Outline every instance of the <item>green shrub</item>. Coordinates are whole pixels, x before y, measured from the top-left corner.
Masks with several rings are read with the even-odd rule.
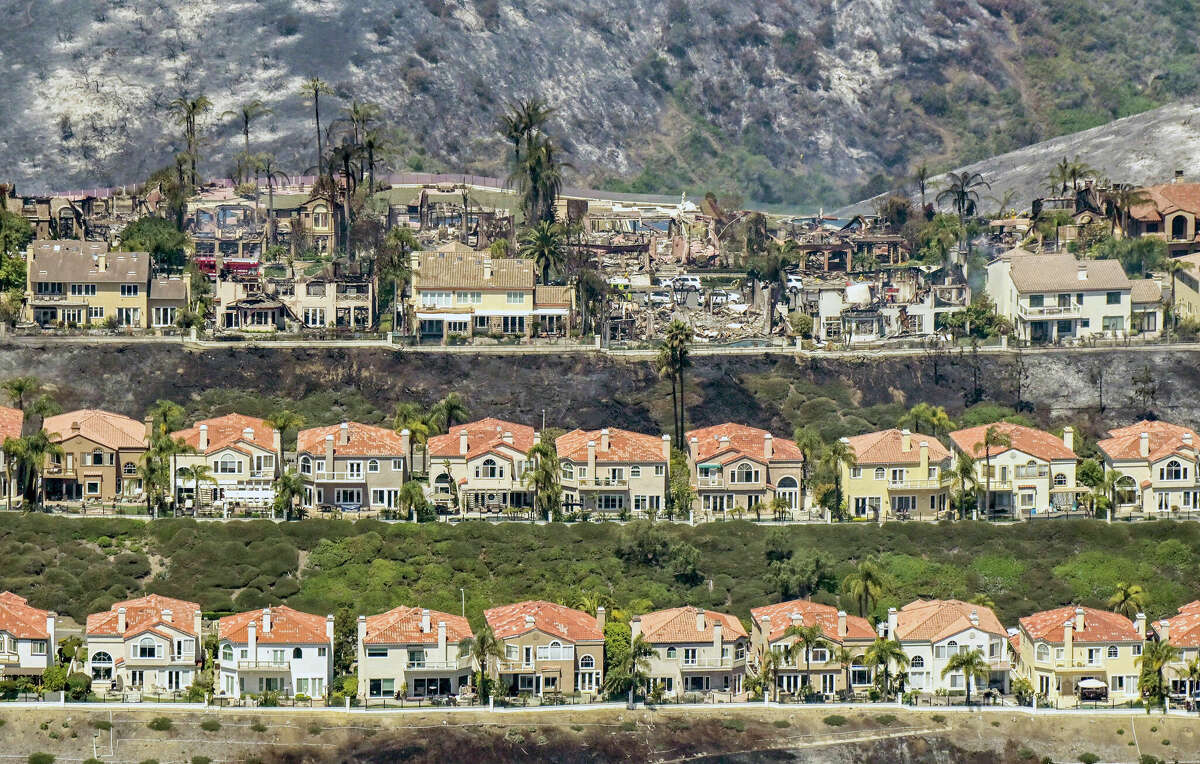
[[[632,721],[624,721],[620,726],[621,730],[625,732],[632,732],[636,730],[636,723]]]
[[[171,730],[173,725],[172,721],[169,717],[162,716],[154,718],[146,725],[152,730],[165,732]]]
[[[29,755],[28,760],[28,764],[54,764],[55,760],[55,756],[51,754],[42,752],[38,752]]]
[[[91,723],[94,728],[98,730],[107,731],[112,729],[112,723],[105,719],[94,719]]]
[[[1028,748],[1022,747],[1018,752],[1019,758],[1024,759],[1032,759],[1036,757],[1035,752]]]
[[[1084,764],[1096,764],[1100,760],[1098,755],[1089,752],[1085,752],[1079,756],[1078,760]]]
[[[251,729],[258,733],[262,733],[267,731],[267,726],[260,721],[256,721],[251,724]]]
[[[221,723],[215,719],[205,719],[199,725],[203,731],[215,732],[221,729]]]
[[[874,717],[875,721],[882,726],[889,726],[896,722],[896,716],[892,714],[882,714]]]
[[[992,721],[990,725],[997,728],[1000,727],[1000,722],[998,721]]]
[[[156,759],[147,759],[142,761],[138,763],[140,764],[159,764],[159,761]]]
[[[740,732],[745,731],[746,725],[744,720],[736,718],[722,720],[722,727],[725,729],[734,730]]]
[[[830,715],[823,718],[823,723],[828,726],[835,727],[844,726],[848,721],[844,716],[838,715]]]
[[[1168,739],[1163,739],[1160,743],[1164,746],[1169,746],[1170,744],[1170,740]]]
[[[573,724],[569,727],[575,732],[582,732],[585,728],[581,725]]]
[[[791,726],[789,721],[781,719],[772,722],[773,726],[777,728],[787,728]]]
[[[190,761],[190,764],[212,764],[212,759],[208,757],[204,756],[193,756]]]
[[[310,735],[319,735],[323,732],[323,728],[318,724],[314,722],[308,725],[307,730]]]
[[[939,714],[935,714],[930,717],[933,722],[941,724],[941,723],[945,723],[946,719],[944,715]]]

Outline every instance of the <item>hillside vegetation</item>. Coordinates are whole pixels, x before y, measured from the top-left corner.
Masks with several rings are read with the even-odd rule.
[[[631,524],[528,525],[523,523],[401,524],[318,520],[276,525],[268,521],[201,523],[185,519],[140,521],[6,515],[0,531],[0,586],[80,620],[122,598],[150,591],[199,601],[205,611],[222,613],[280,602],[315,612],[376,613],[402,603],[458,613],[464,588],[468,617],[477,625],[485,608],[529,598],[542,598],[590,608],[603,603],[629,613],[688,604],[723,610],[747,619],[749,608],[802,595],[857,611],[855,603],[839,595],[843,579],[861,559],[877,558],[885,574],[884,594],[869,609],[875,618],[918,597],[989,598],[1006,624],[1037,610],[1075,602],[1102,607],[1119,582],[1138,583],[1147,589],[1147,612],[1153,619],[1173,614],[1177,606],[1200,596],[1200,524],[1165,522],[1108,525],[1092,521],[1044,521],[1016,525],[891,523],[883,527],[859,523],[765,528],[744,520],[698,526]]]

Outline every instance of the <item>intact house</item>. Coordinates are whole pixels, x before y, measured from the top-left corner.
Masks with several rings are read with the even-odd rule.
[[[51,441],[62,448],[63,453],[47,455],[43,475],[46,498],[52,501],[82,500],[107,502],[138,499],[143,493],[142,479],[137,468],[148,447],[151,424],[102,410],[84,409],[48,417],[43,421],[43,428],[49,435]]]
[[[1128,212],[1128,226],[1125,234],[1131,236],[1149,236],[1163,239],[1167,244],[1169,257],[1179,256],[1200,251],[1200,227],[1196,224],[1200,213],[1200,184],[1183,181],[1182,173],[1177,172],[1173,182],[1145,187],[1140,189],[1146,199],[1143,203],[1132,205]]]
[[[943,690],[952,694],[965,693],[970,685],[972,697],[988,688],[1008,693],[1010,666],[1008,654],[1008,633],[991,608],[955,600],[917,600],[899,609],[889,608],[883,636],[899,642],[908,660],[908,689],[932,694]],[[989,674],[986,687],[979,687],[974,677],[966,677],[961,671],[942,676],[943,669],[952,655],[979,650],[988,666]]]
[[[782,498],[791,510],[801,509],[804,502],[801,492],[804,479],[803,454],[793,441],[775,437],[768,431],[733,423],[726,423],[687,432],[689,467],[698,505],[705,513],[724,513],[735,508],[771,512],[770,505],[775,498]]]
[[[300,430],[297,439],[297,462],[299,475],[304,484],[302,506],[309,509],[333,506],[352,511],[369,508],[375,510],[396,510],[400,505],[400,490],[410,476],[410,442],[408,429],[397,433],[391,429],[354,422],[344,422],[337,425]]]
[[[484,617],[502,647],[504,657],[497,665],[499,684],[502,693],[513,696],[525,693],[538,696],[549,694],[585,694],[596,697],[602,690],[604,663],[604,609],[599,607],[596,617],[564,606],[543,601],[528,601],[485,610]]]
[[[1168,516],[1175,511],[1200,509],[1200,480],[1197,473],[1197,435],[1192,429],[1162,421],[1144,421],[1109,431],[1109,437],[1098,442],[1097,446],[1103,455],[1105,470],[1118,472],[1115,490],[1116,510]]]
[[[587,431],[577,429],[558,437],[555,444],[560,462],[564,509],[612,513],[634,512],[657,513],[665,507],[668,490],[668,467],[670,459],[670,437],[666,435],[659,437],[613,428]]]
[[[949,434],[955,454],[964,453],[974,459],[974,482],[982,503],[989,485],[991,493],[991,506],[986,508],[990,514],[1017,518],[1051,510],[1068,510],[1075,507],[1078,494],[1089,492],[1088,488],[1076,484],[1077,457],[1073,450],[1074,432],[1071,426],[1064,427],[1062,439],[1044,431],[1005,422],[962,429]],[[1010,440],[1011,445],[983,446],[988,430],[993,429]]]
[[[317,699],[325,697],[333,677],[334,617],[309,614],[284,606],[275,606],[224,617],[218,620],[216,692],[221,696],[236,699],[246,695],[272,692],[287,696],[302,695]]]
[[[1121,337],[1134,333],[1133,317],[1132,283],[1117,260],[1077,260],[1071,254],[1050,254],[1036,255],[1017,250],[1002,255],[987,266],[987,291],[994,301],[997,314],[1007,317],[1012,323],[1016,339],[1038,343],[1056,342],[1093,336]]]
[[[506,337],[560,336],[567,334],[569,318],[573,310],[573,292],[569,287],[537,286],[533,261],[522,258],[497,258],[485,251],[477,252],[456,241],[434,251],[414,253],[412,257],[413,275],[407,320],[397,319],[397,325],[408,325],[420,340],[448,343],[453,339],[479,336]]]
[[[864,658],[865,649],[876,639],[876,632],[865,618],[850,615],[834,607],[805,600],[793,600],[751,609],[751,640],[753,661],[761,662],[761,657],[769,650],[777,655],[776,686],[778,692],[793,695],[803,694],[802,687],[809,686],[811,694],[820,694],[830,697],[848,692],[863,692],[873,683],[873,675]],[[807,655],[792,656],[791,650],[796,638],[785,634],[789,627],[820,626],[824,644],[812,648]],[[849,650],[852,659],[849,665],[843,665],[836,660],[835,653],[840,647]]]
[[[18,472],[18,465],[14,463],[10,465],[7,461],[9,457],[0,450],[0,493],[6,503],[21,497],[21,487]],[[0,443],[10,438],[21,438],[24,422],[24,412],[19,409],[4,406],[0,406]]]
[[[430,438],[426,449],[432,499],[438,507],[446,509],[456,508],[462,511],[497,512],[509,507],[532,507],[532,490],[523,481],[529,453],[540,437],[532,427],[494,418],[487,418],[451,428],[451,432]]]
[[[1189,663],[1200,659],[1200,600],[1196,600],[1179,607],[1176,615],[1152,623],[1150,635],[1158,641],[1170,644],[1179,651],[1179,658],[1166,666],[1164,673],[1170,683],[1170,691],[1173,696],[1184,696],[1194,700],[1200,693],[1200,682],[1188,679],[1186,668]]]
[[[400,606],[379,615],[357,617],[357,665],[359,698],[419,698],[457,696],[469,690],[472,674],[476,667],[473,659],[460,648],[461,643],[473,635],[465,617],[427,609]]]
[[[1155,337],[1163,328],[1165,314],[1162,285],[1153,278],[1131,279],[1131,332]]]
[[[190,287],[187,275],[170,276],[154,273],[150,254],[135,252],[110,252],[107,243],[75,240],[38,240],[29,245],[26,256],[26,287],[22,319],[43,326],[99,326],[108,324],[137,329],[173,327],[189,303]]]
[[[1175,314],[1181,320],[1200,317],[1200,252],[1175,258],[1184,265],[1184,269],[1175,274],[1174,291],[1171,301]]]
[[[1082,607],[1062,607],[1021,618],[1017,634],[1013,638],[1017,660],[1014,675],[1029,680],[1035,690],[1053,704],[1069,705],[1081,699],[1107,699],[1121,702],[1139,699],[1138,677],[1142,671],[1137,659],[1141,655],[1146,632],[1145,616],[1139,613],[1135,623],[1117,613]]]
[[[92,687],[97,690],[136,691],[159,694],[186,690],[193,682],[203,662],[198,642],[201,638],[201,612],[198,604],[153,594],[140,598],[114,603],[108,611],[90,614],[87,618],[84,637],[87,650],[87,670],[92,678]]]
[[[689,693],[720,692],[728,701],[742,694],[749,640],[748,634],[735,616],[688,606],[658,611],[634,617],[631,624],[633,640],[642,635],[654,652],[649,658],[649,675],[652,686],[661,686],[665,696],[676,697]]]
[[[191,447],[192,451],[171,454],[170,461],[176,507],[198,509],[215,504],[222,506],[270,506],[275,498],[274,480],[278,477],[282,461],[281,434],[264,420],[234,413],[218,417],[198,421],[189,428],[171,433],[170,437]],[[208,467],[207,479],[196,480],[196,467]]]
[[[952,482],[951,456],[949,452],[936,438],[907,430],[891,429],[843,439],[855,456],[853,465],[841,464],[841,480],[847,510],[852,517],[883,521],[889,517],[904,518],[920,515],[936,516],[947,510]]]
[[[56,664],[56,627],[57,617],[55,613],[30,606],[27,600],[8,591],[0,593],[0,680],[17,676],[41,676],[44,671]]]

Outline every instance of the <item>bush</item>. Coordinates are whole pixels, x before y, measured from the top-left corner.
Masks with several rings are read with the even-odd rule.
[[[323,732],[323,728],[318,724],[314,722],[308,726],[307,730],[310,735],[319,735]]]
[[[745,731],[746,725],[744,720],[735,718],[730,719],[726,719],[722,721],[722,727],[725,729],[734,730],[740,732]]]
[[[55,761],[55,756],[51,754],[42,752],[30,754],[28,760],[28,764],[53,764]]]
[[[112,729],[112,724],[110,721],[103,719],[94,719],[91,723],[94,728],[98,730],[107,731]]]
[[[627,732],[632,732],[636,730],[636,723],[631,721],[624,721],[620,726],[622,731]]]
[[[1100,760],[1098,756],[1090,752],[1086,752],[1079,756],[1079,761],[1083,764],[1096,764]]]
[[[883,726],[889,726],[896,722],[897,717],[892,714],[882,714],[875,717],[875,721]]]
[[[931,716],[931,720],[936,723],[945,723],[946,719],[944,715],[939,714],[935,714]]]
[[[251,724],[251,729],[258,733],[262,733],[267,731],[267,726],[260,721],[256,721]]]
[[[200,724],[201,729],[208,732],[215,732],[221,729],[221,723],[215,719],[205,719]]]
[[[1028,748],[1024,748],[1019,749],[1018,754],[1019,758],[1024,759],[1032,759],[1036,757],[1035,752]]]
[[[151,720],[147,725],[151,730],[158,731],[167,731],[171,730],[173,726],[172,721],[169,717],[161,716]]]
[[[848,721],[844,716],[838,715],[831,715],[824,717],[823,721],[826,726],[837,727],[844,726]]]
[[[786,728],[790,727],[790,721],[780,719],[772,722],[773,726],[777,728]]]
[[[190,761],[190,764],[212,764],[212,759],[208,757],[204,756],[193,756]]]

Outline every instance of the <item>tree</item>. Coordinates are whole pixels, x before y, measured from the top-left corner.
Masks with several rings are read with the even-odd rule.
[[[427,505],[422,484],[415,480],[410,480],[401,487],[398,497],[398,507],[403,514],[415,514],[418,521],[426,521],[425,513]]]
[[[42,382],[35,376],[17,376],[5,380],[2,385],[10,400],[16,408],[24,411],[26,407],[26,401],[36,395],[42,388]]]
[[[1129,236],[1128,226],[1130,210],[1134,207],[1152,203],[1151,199],[1145,191],[1129,184],[1116,184],[1108,191],[1108,198],[1110,202],[1110,233],[1114,233],[1118,217],[1121,221],[1122,232],[1124,236]]]
[[[857,604],[859,615],[865,617],[882,595],[884,587],[884,575],[882,569],[876,561],[869,559],[860,561],[856,569],[846,576],[841,585],[841,594],[850,598]]]
[[[795,443],[802,455],[801,472],[801,487],[803,497],[809,497],[811,488],[811,482],[816,464],[819,460],[823,450],[824,444],[818,431],[810,425],[805,425],[796,428],[793,434]]]
[[[958,499],[960,508],[965,514],[966,508],[967,488],[968,484],[974,485],[976,481],[975,472],[975,459],[969,454],[965,452],[959,452],[954,465],[954,475],[959,483]]]
[[[922,162],[916,169],[914,173],[913,179],[920,195],[922,208],[926,207],[926,195],[928,183],[930,176],[930,171],[926,163]]]
[[[398,432],[408,429],[413,443],[424,446],[435,429],[430,423],[427,409],[414,402],[408,401],[397,404],[393,417],[393,429]]]
[[[197,185],[197,168],[198,154],[197,125],[198,119],[211,110],[213,106],[212,102],[203,94],[193,98],[184,93],[170,102],[168,106],[175,118],[177,124],[184,128],[184,137],[186,146],[185,157],[190,166],[189,181],[193,190]]]
[[[1195,690],[1200,684],[1200,655],[1187,662],[1182,673],[1183,678],[1187,681],[1187,697],[1192,700],[1195,696]]]
[[[0,202],[0,290],[14,298],[13,302],[19,305],[26,285],[26,268],[24,251],[28,243],[33,239],[34,233],[32,226],[23,216],[9,211],[4,204]],[[4,198],[3,188],[0,184],[0,199]]]
[[[278,510],[282,519],[289,521],[297,517],[296,500],[303,495],[304,483],[299,474],[293,469],[289,469],[279,475],[273,483],[276,494],[274,502],[273,511]]]
[[[668,325],[665,338],[665,355],[660,351],[659,361],[660,375],[670,375],[673,379],[673,394],[674,442],[678,448],[685,448],[683,441],[686,422],[685,377],[684,372],[690,365],[690,347],[693,337],[692,327],[677,318]]]
[[[121,249],[125,251],[149,253],[155,266],[160,269],[181,271],[186,263],[186,250],[188,242],[188,236],[180,231],[169,221],[163,218],[152,216],[144,216],[129,224],[121,233]]]
[[[1167,666],[1180,660],[1180,650],[1168,642],[1153,640],[1144,642],[1142,654],[1135,659],[1135,663],[1141,667],[1139,679],[1139,690],[1144,697],[1158,704],[1166,697],[1168,688],[1163,672]]]
[[[14,489],[15,471],[27,462],[24,439],[17,437],[6,437],[1,448],[4,458],[4,466],[6,481],[6,503],[8,511],[12,511],[12,496]]]
[[[194,503],[197,512],[201,505],[199,491],[199,486],[201,482],[211,483],[215,485],[217,481],[215,477],[211,475],[209,466],[202,463],[197,463],[179,468],[180,477],[185,483],[192,482]]]
[[[428,420],[431,427],[442,432],[450,432],[455,425],[466,423],[469,418],[468,410],[461,396],[456,392],[450,392],[432,407]]]
[[[958,173],[950,172],[947,176],[949,182],[946,188],[939,193],[935,200],[940,206],[945,202],[950,202],[960,220],[965,222],[966,217],[975,215],[979,201],[979,188],[985,188],[991,191],[991,186],[979,172],[962,171]]]
[[[559,476],[559,461],[554,443],[541,441],[533,445],[527,455],[528,463],[533,465],[522,477],[523,484],[533,490],[534,498],[534,510],[542,515],[545,519],[557,522],[561,520],[562,510],[562,491]]]
[[[266,153],[260,153],[255,159],[255,171],[265,178],[268,185],[268,198],[267,231],[268,244],[274,244],[276,240],[275,236],[276,232],[274,208],[274,188],[276,183],[285,184],[290,182],[288,175],[280,170],[273,155]],[[294,279],[294,272],[291,277]]]
[[[632,707],[635,691],[648,685],[650,666],[649,658],[655,653],[643,634],[639,634],[631,640],[629,648],[622,660],[611,668],[604,678],[604,688],[607,693],[614,695],[624,692],[628,692],[628,702]]]
[[[951,264],[955,247],[966,235],[966,230],[960,219],[948,214],[938,213],[920,231],[918,241],[920,256],[925,263],[946,267]]]
[[[956,652],[949,657],[941,672],[941,677],[944,678],[951,674],[960,672],[964,675],[966,683],[966,704],[970,704],[972,684],[976,681],[983,683],[987,683],[990,673],[990,667],[981,650],[975,649],[965,652]]]
[[[1181,259],[1169,258],[1160,266],[1171,276],[1171,291],[1170,318],[1173,330],[1178,327],[1179,319],[1176,310],[1176,282],[1178,274],[1193,267],[1192,264]]]
[[[41,475],[47,458],[52,456],[59,457],[63,456],[64,452],[62,446],[51,439],[56,436],[41,429],[22,438],[24,444],[21,449],[25,460],[22,466],[22,470],[25,478],[25,497],[28,503],[40,505],[42,501],[43,482]]]
[[[822,628],[818,623],[809,625],[789,625],[782,636],[786,638],[791,637],[795,639],[789,649],[789,657],[792,662],[798,662],[799,657],[803,656],[805,662],[806,670],[803,680],[803,684],[811,688],[811,658],[812,650],[827,643]]]
[[[323,174],[324,156],[322,146],[322,135],[320,121],[320,113],[319,100],[321,95],[333,95],[333,90],[324,82],[316,77],[311,77],[301,86],[301,95],[312,99],[314,110],[314,118],[317,143],[317,175]]]
[[[1131,397],[1139,408],[1139,412],[1143,414],[1151,413],[1152,408],[1157,402],[1159,387],[1158,379],[1148,363],[1146,364],[1130,378],[1132,384]]]
[[[237,110],[227,110],[220,115],[222,119],[229,117],[239,122],[241,131],[244,137],[244,146],[243,157],[239,162],[239,167],[243,166],[247,172],[256,168],[250,152],[250,123],[259,117],[271,114],[272,110],[259,99],[255,99],[247,103],[242,104]]]
[[[1012,447],[1011,438],[993,424],[986,429],[983,440],[975,445],[973,449],[975,453],[983,452],[985,461],[985,492],[987,509],[990,514],[994,510],[991,487],[992,472],[990,458],[992,449],[997,448],[1002,450]]]
[[[288,444],[287,433],[292,432],[291,442],[294,446],[296,432],[299,428],[304,426],[305,422],[304,418],[298,414],[287,409],[280,409],[267,417],[266,421],[271,428],[279,432],[282,447],[286,448]]]
[[[757,666],[757,671],[754,676],[747,678],[748,689],[759,689],[765,699],[774,691],[774,699],[778,702],[779,690],[777,679],[780,663],[780,654],[770,648],[770,646],[764,643],[755,657],[755,662]]]
[[[1137,614],[1144,612],[1146,603],[1146,593],[1142,586],[1119,581],[1112,596],[1107,600],[1107,604],[1113,611],[1131,619]]]
[[[479,665],[482,676],[490,679],[493,675],[494,662],[498,662],[504,658],[504,645],[496,638],[491,626],[484,624],[472,637],[468,637],[460,642],[460,652],[467,654],[475,662]],[[483,687],[476,687],[476,691],[483,697]]]
[[[562,185],[562,169],[571,165],[559,161],[553,141],[545,132],[545,127],[554,110],[538,97],[510,103],[499,120],[499,131],[511,146],[508,164],[511,171],[507,182],[516,187],[521,201],[525,224],[530,226],[543,221],[552,221],[554,217],[554,204]]]
[[[937,436],[947,434],[954,429],[954,424],[943,407],[921,402],[912,407],[908,412],[901,416],[897,423],[897,427],[910,429],[914,432],[927,432],[932,435]]]
[[[842,646],[836,646],[833,651],[831,656],[834,661],[840,665],[844,673],[846,693],[850,693],[851,683],[850,669],[855,658],[852,652],[849,648]]]
[[[842,473],[843,467],[847,470],[856,465],[856,455],[848,440],[840,439],[829,444],[824,450],[821,462],[824,467],[831,470],[834,478],[835,500],[835,506],[840,508],[843,502]]]
[[[993,610],[995,609],[995,603],[987,593],[978,593],[969,600],[969,603],[981,607]]]
[[[532,260],[537,271],[541,276],[541,283],[548,284],[550,271],[561,271],[566,258],[566,234],[562,225],[548,220],[543,220],[525,228],[521,238],[519,252],[521,257]]]
[[[866,665],[875,669],[877,680],[885,698],[892,692],[891,681],[891,668],[893,664],[902,669],[907,668],[909,660],[898,641],[881,638],[876,638],[864,653],[864,661]]]

